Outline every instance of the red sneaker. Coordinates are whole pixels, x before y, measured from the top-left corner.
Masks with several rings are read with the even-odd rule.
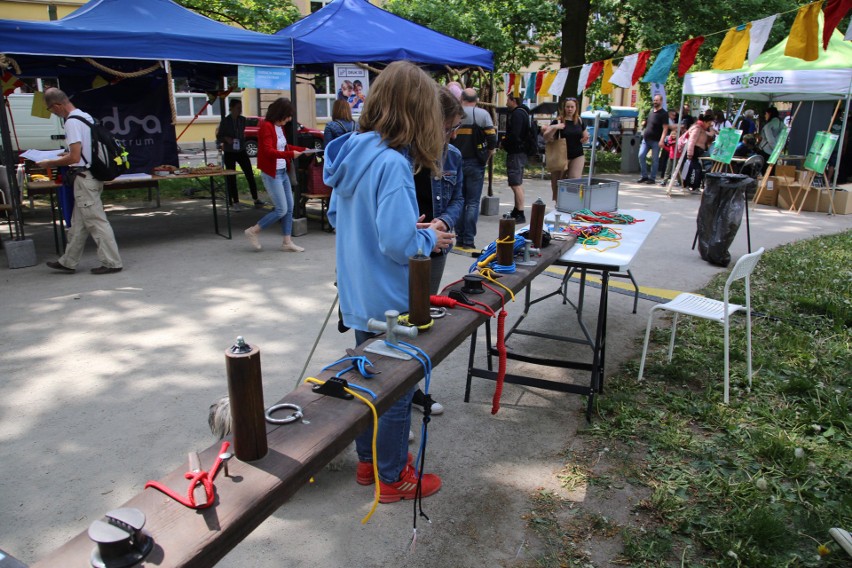
[[[363,462],[359,461],[356,471],[356,483],[363,485],[372,485],[375,481],[372,462]],[[414,457],[411,453],[408,453],[407,465],[412,465]]]
[[[414,469],[411,465],[407,465],[400,475],[400,479],[397,483],[389,484],[380,481],[380,503],[391,503],[408,499],[414,499],[416,495],[418,479]],[[442,484],[441,478],[434,474],[423,474],[421,481],[421,493],[422,497],[428,497],[438,492]]]

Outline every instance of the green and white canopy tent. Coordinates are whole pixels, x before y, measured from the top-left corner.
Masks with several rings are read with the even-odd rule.
[[[771,102],[776,101],[825,101],[846,100],[846,105],[840,139],[844,139],[849,113],[850,99],[852,95],[852,42],[844,41],[842,34],[836,29],[831,36],[827,51],[820,45],[818,58],[812,62],[784,55],[787,42],[786,38],[777,45],[761,54],[752,65],[736,70],[711,70],[685,74],[683,86],[683,96],[725,97],[734,99]],[[820,17],[819,38],[822,38],[822,18]],[[836,185],[837,169],[832,185]]]

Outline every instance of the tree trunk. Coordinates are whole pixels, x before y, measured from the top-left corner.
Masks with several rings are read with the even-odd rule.
[[[577,86],[581,67],[585,62],[586,38],[587,38],[586,29],[589,22],[591,0],[560,0],[563,11],[563,18],[561,26],[562,41],[561,48],[561,67],[571,68],[563,90],[562,97],[579,97]]]

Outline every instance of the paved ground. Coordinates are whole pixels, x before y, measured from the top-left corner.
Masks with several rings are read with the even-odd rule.
[[[237,238],[229,241],[213,235],[209,205],[204,200],[184,200],[155,209],[134,202],[109,210],[126,268],[118,275],[92,276],[87,269],[98,265],[91,242],[77,275],[56,274],[43,265],[55,257],[47,210],[28,212],[27,228],[37,247],[38,266],[0,271],[0,444],[0,547],[31,564],[142,489],[145,482],[181,465],[187,452],[213,444],[206,422],[208,404],[227,392],[223,352],[239,334],[261,347],[267,403],[292,390],[334,297],[333,235],[319,231],[317,222],[297,242],[307,250],[302,254],[278,252],[279,237],[270,229],[262,235],[263,252],[252,252],[240,233],[261,215],[253,210],[233,216]],[[470,405],[462,402],[467,351],[465,344],[435,370],[432,391],[447,409],[430,427],[430,464],[446,483],[440,494],[423,502],[433,523],[420,522],[417,552],[406,554],[413,512],[409,503],[382,506],[366,527],[359,522],[370,506],[371,490],[354,484],[355,452],[344,452],[340,469],[319,475],[221,562],[221,566],[293,567],[382,566],[505,566],[529,554],[523,519],[530,493],[539,487],[558,488],[554,475],[563,465],[562,450],[571,445],[585,405],[579,397],[507,385],[499,415],[489,414],[493,383],[475,382]],[[661,211],[662,220],[632,268],[641,286],[671,290],[697,290],[721,269],[704,262],[691,247],[699,196],[678,194],[668,199],[659,187],[632,185],[633,176],[608,176],[621,180],[620,207]],[[852,228],[852,217],[809,213],[795,215],[762,206],[751,212],[752,246],[769,248],[791,241]],[[636,356],[651,300],[640,300],[638,315],[632,315],[632,297],[613,292],[610,303],[609,369]],[[540,329],[577,330],[572,315],[555,300],[531,309],[530,324]],[[355,339],[327,326],[308,372],[338,358]],[[444,282],[465,274],[471,259],[451,254]],[[527,203],[550,194],[549,181],[527,180]],[[497,237],[497,217],[482,217],[477,243]],[[494,184],[504,212],[510,208],[509,191],[501,180]],[[536,292],[551,291],[559,281],[542,276],[533,284]],[[730,248],[735,259],[746,251],[744,229]],[[545,377],[566,377],[562,370],[538,370]],[[595,313],[596,302],[590,297],[588,313]]]

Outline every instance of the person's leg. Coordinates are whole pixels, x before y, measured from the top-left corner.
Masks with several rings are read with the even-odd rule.
[[[552,198],[555,203],[557,201],[558,193],[558,181],[562,178],[563,172],[559,171],[554,171],[556,172],[551,172],[551,180]]]
[[[458,233],[458,242],[464,246],[474,246],[480,206],[480,202],[484,179],[484,168],[478,160],[479,159],[465,159],[463,163],[463,194],[464,202],[461,221]]]
[[[82,218],[87,231],[92,235],[97,247],[97,256],[102,266],[109,268],[122,268],[122,261],[118,249],[113,230],[106,216],[101,198],[103,183],[93,178],[89,172],[86,178],[79,177],[75,182],[75,187],[78,182],[86,194],[89,205],[81,208]]]
[[[257,187],[252,164],[250,159],[246,152],[243,151],[235,155],[238,157],[237,161],[245,176],[248,183],[252,199],[256,202],[259,200]],[[230,178],[234,176],[226,176]]]
[[[430,276],[429,291],[430,295],[437,295],[440,291],[440,284],[445,267],[447,258],[447,254],[442,254],[431,257],[431,265]]]
[[[660,149],[658,162],[659,166],[657,172],[658,177],[665,178],[665,173],[669,158],[667,149]]]
[[[652,158],[652,162],[651,169],[649,174],[649,178],[650,182],[654,182],[656,178],[659,166],[659,157],[660,149],[658,144],[652,143],[650,147]]]
[[[640,145],[638,157],[639,161],[640,169],[640,181],[648,179],[647,155],[649,148],[648,143],[643,139]]]
[[[303,252],[304,248],[293,243],[291,238],[293,221],[294,203],[294,198],[288,173],[284,170],[278,171],[277,178],[281,183],[284,190],[283,194],[287,204],[287,211],[282,219],[282,232],[283,238],[281,250],[287,252]]]
[[[235,204],[239,202],[239,198],[236,179],[235,175],[226,176],[224,175],[228,194],[231,203]],[[225,152],[223,155],[223,162],[225,170],[234,170],[236,165],[237,155],[236,153],[231,153]]]
[[[75,201],[74,207],[72,211],[72,215],[70,228],[68,232],[68,240],[64,254],[57,261],[66,268],[75,269],[79,263],[89,234],[83,224],[79,203]]]
[[[582,155],[569,161],[568,170],[568,175],[567,173],[569,179],[580,179],[583,175],[583,170],[585,162],[585,157]]]
[[[285,217],[288,211],[288,203],[286,197],[285,187],[281,181],[279,176],[273,177],[261,172],[261,179],[265,189],[274,204],[274,209],[259,220],[256,226],[260,229],[264,229]],[[286,178],[286,172],[284,177]]]

